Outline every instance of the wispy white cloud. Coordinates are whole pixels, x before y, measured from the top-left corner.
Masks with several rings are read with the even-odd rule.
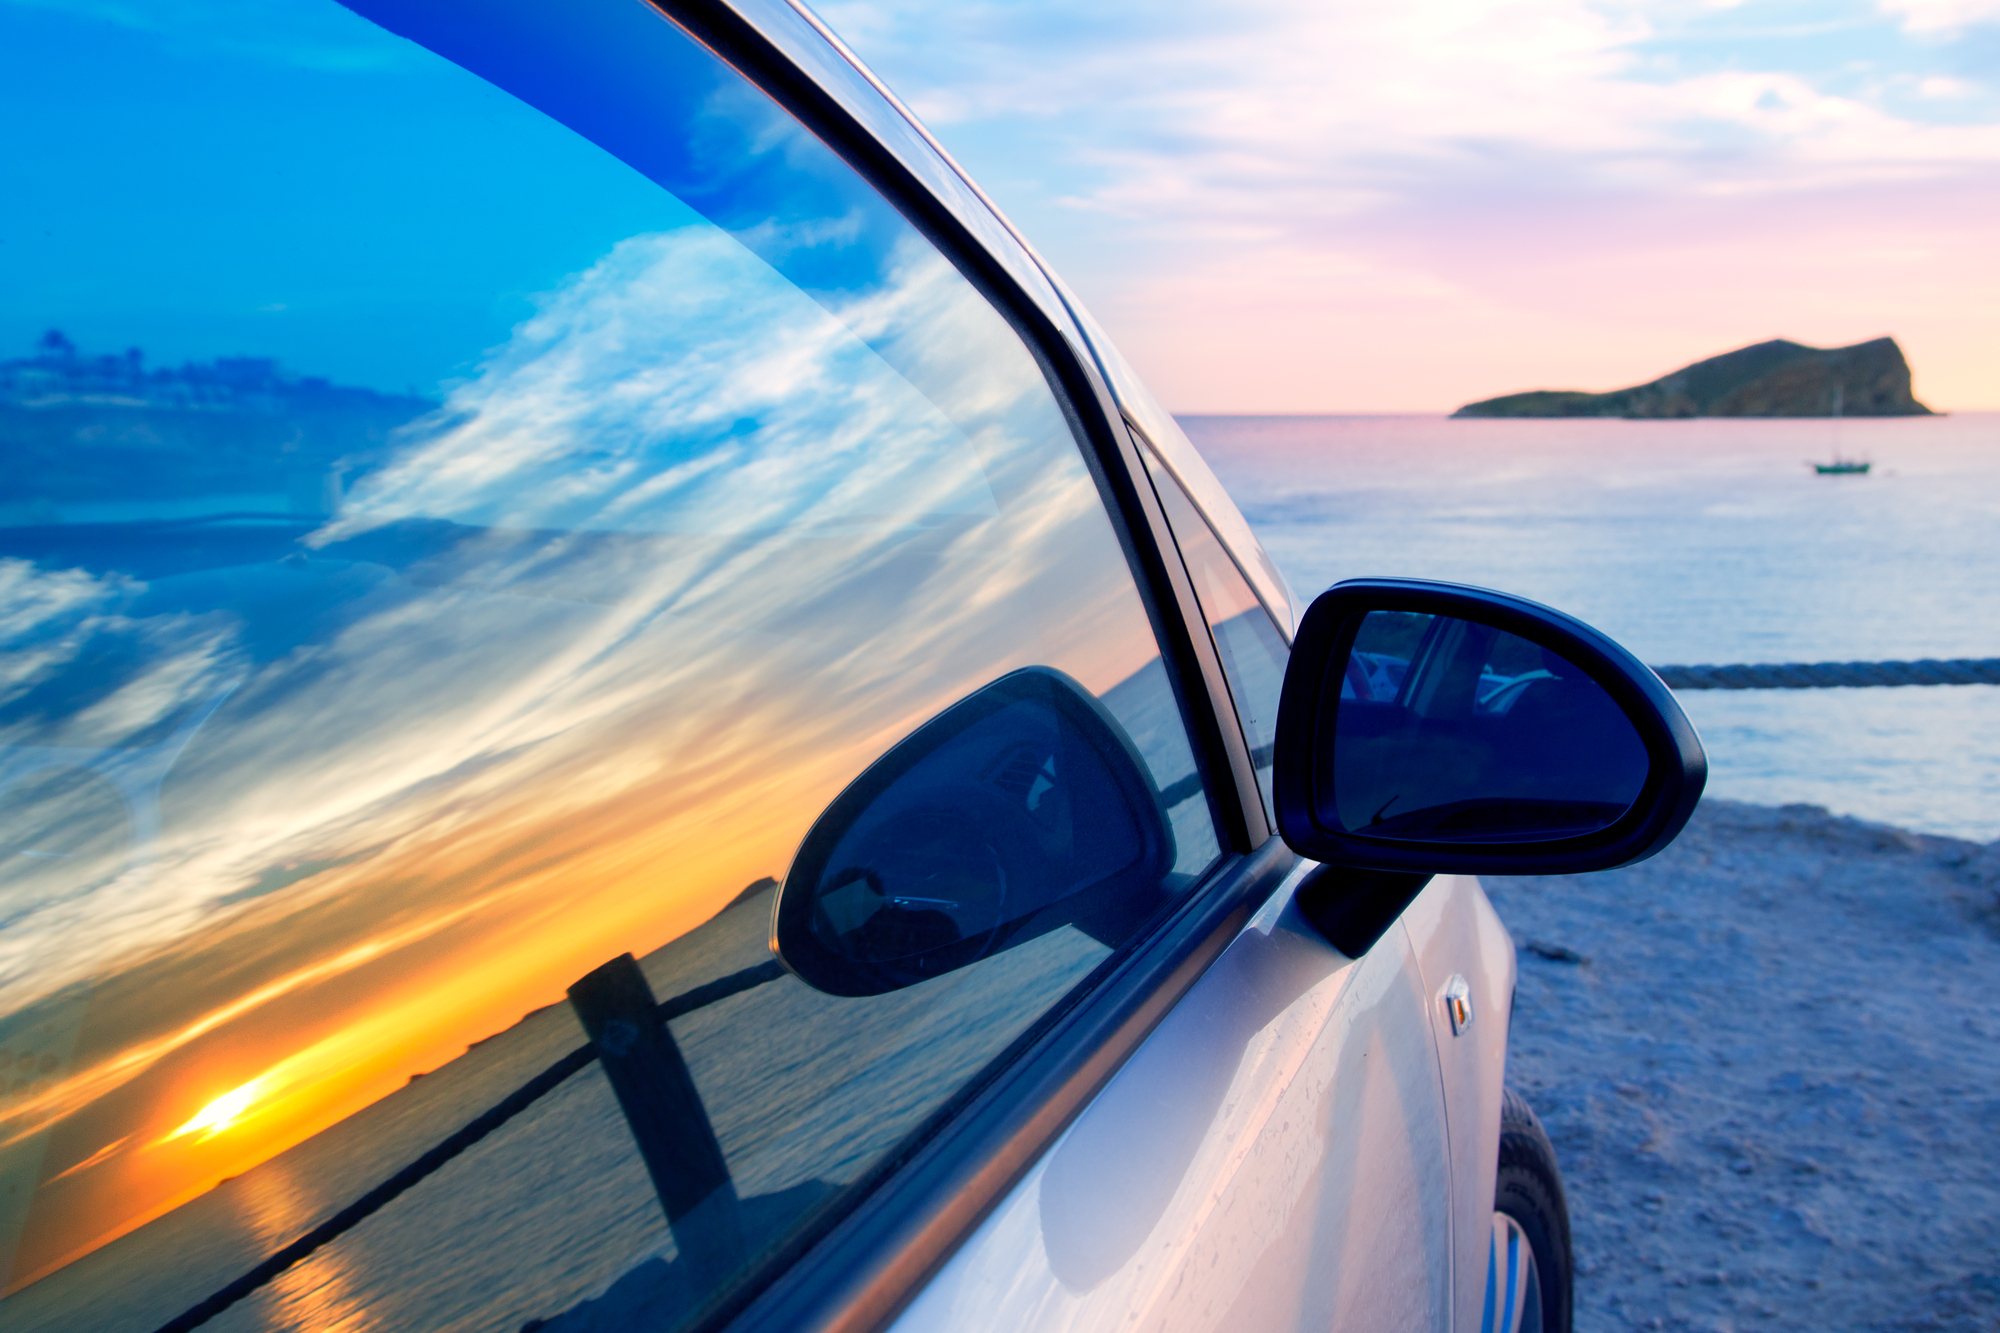
[[[472,380],[455,388],[435,415],[406,429],[408,444],[396,463],[357,488],[350,512],[315,539],[328,542],[395,518],[418,514],[515,529],[740,532],[845,520],[995,512],[972,447],[953,420],[895,371],[843,322],[711,226],[694,226],[632,238],[550,296]],[[894,291],[904,301],[949,271],[936,259],[912,262]],[[898,322],[893,312],[859,312],[877,334]]]
[[[1947,33],[1984,23],[2000,22],[2000,0],[1879,0],[1884,12],[1898,17],[1905,29],[1920,33]]]
[[[1583,0],[1477,0],[1409,6],[1303,4],[1274,0],[1220,7],[1112,5],[1081,30],[1052,5],[930,7],[860,0],[828,9],[917,108],[1007,177],[1022,167],[980,152],[982,126],[1007,124],[1059,155],[1035,165],[1042,184],[1071,204],[1152,218],[1164,211],[1230,219],[1344,213],[1392,202],[1410,189],[1514,159],[1559,160],[1592,185],[1664,189],[1753,177],[1767,187],[1823,185],[1829,163],[1870,179],[1886,164],[1943,170],[2000,164],[2000,116],[1977,126],[1922,120],[1853,85],[1853,63],[1797,38],[1800,52],[1771,64],[1785,44],[1768,42],[1771,5],[1735,6],[1730,15],[1760,40],[1717,60],[1730,43],[1713,6],[1678,3],[1591,4]],[[1931,29],[2000,12],[1997,0],[1887,0],[1906,28]],[[1879,71],[1941,58],[1929,44],[1897,48],[1892,23],[1873,23]]]
[[[2000,167],[2000,88],[1962,49],[1938,36],[1986,22],[1996,0],[1445,0],[1420,6],[1254,0],[1229,6],[1101,4],[1084,13],[1047,1],[919,6],[914,0],[844,0],[826,7],[834,24],[920,112],[1083,293],[1177,409],[1448,408],[1493,356],[1494,330],[1508,329],[1515,347],[1569,345],[1567,380],[1629,373],[1606,350],[1622,347],[1635,372],[1656,357],[1719,351],[1734,338],[1868,336],[1885,330],[1827,318],[1813,290],[1911,294],[1908,268],[1838,271],[1838,255],[1881,252],[1881,244],[1855,250],[1857,199],[1885,189],[1990,196]],[[1686,250],[1696,236],[1663,237],[1655,220],[1672,216],[1700,229],[1701,263],[1734,270],[1728,282],[1695,284],[1710,298],[1706,315],[1672,329],[1657,314],[1688,288],[1687,263],[1661,262],[1662,246]],[[1921,243],[1981,289],[1988,268],[1946,218],[1927,217]],[[1934,367],[1948,358],[1966,376],[1983,354],[1942,331],[1945,312],[1914,303],[1890,331],[1913,332],[1934,314]],[[1804,234],[1823,233],[1805,249],[1835,267],[1788,286],[1774,276],[1787,271]],[[1618,283],[1570,276],[1544,250],[1598,271],[1624,267]],[[1349,362],[1354,378],[1338,389],[1306,357]],[[1532,269],[1545,281],[1525,305],[1507,273]],[[1603,293],[1596,311],[1576,310],[1586,286]]]

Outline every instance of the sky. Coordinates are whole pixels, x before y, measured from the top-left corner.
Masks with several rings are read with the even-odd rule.
[[[1540,387],[1607,389],[1650,379],[1700,357],[1773,336],[1830,346],[1893,334],[1914,364],[1918,394],[1939,409],[2000,409],[2000,0],[1632,0],[1437,0],[1408,4],[1328,3],[1324,0],[1103,0],[1083,7],[1065,0],[825,0],[827,19],[908,103],[1080,294],[1168,407],[1178,412],[1434,412],[1494,394]]]
[[[1613,389],[1770,336],[1830,346],[1893,334],[1913,361],[1919,395],[1943,410],[2000,406],[2000,0],[1440,0],[1394,5],[1297,0],[1104,0],[1085,6],[1046,0],[824,0],[828,20],[916,111],[1082,297],[1174,412],[1430,412],[1529,387]],[[15,189],[0,198],[0,355],[16,354],[53,324],[91,352],[141,345],[154,363],[232,354],[276,355],[296,370],[387,389],[440,392],[531,308],[530,297],[630,235],[661,224],[656,190],[520,105],[330,4],[205,0],[142,10],[106,0],[0,0],[0,114],[39,129],[9,146]],[[91,78],[69,78],[67,51],[88,26]]]

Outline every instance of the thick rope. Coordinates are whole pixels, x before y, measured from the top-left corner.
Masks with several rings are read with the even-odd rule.
[[[2000,659],[1925,660],[1916,661],[1658,666],[1652,668],[1665,684],[1676,690],[1808,689],[1819,688],[2000,684]]]

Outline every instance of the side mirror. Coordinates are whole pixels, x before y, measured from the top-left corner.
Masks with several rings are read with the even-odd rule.
[[[1283,686],[1274,754],[1274,791],[1284,841],[1305,857],[1366,870],[1411,873],[1549,874],[1603,869],[1645,858],[1664,848],[1688,821],[1705,783],[1706,759],[1697,734],[1669,690],[1638,660],[1586,624],[1530,601],[1461,585],[1371,578],[1338,584],[1315,600],[1301,623]]]
[[[832,802],[806,834],[774,902],[771,948],[789,970],[820,991],[843,996],[877,995],[938,976],[1062,927],[1071,925],[1105,944],[1117,944],[1164,903],[1165,877],[1176,859],[1173,835],[1146,767],[1118,723],[1075,680],[1051,668],[1016,670],[953,705],[877,760]]]

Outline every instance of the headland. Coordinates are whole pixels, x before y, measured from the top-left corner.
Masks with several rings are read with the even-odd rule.
[[[1781,339],[1762,342],[1699,361],[1648,383],[1604,393],[1543,389],[1468,403],[1452,414],[1456,417],[1617,417],[1641,419],[1712,417],[1869,417],[1931,415],[1931,410],[1913,397],[1911,369],[1895,339],[1883,337],[1841,348],[1816,348]]]

